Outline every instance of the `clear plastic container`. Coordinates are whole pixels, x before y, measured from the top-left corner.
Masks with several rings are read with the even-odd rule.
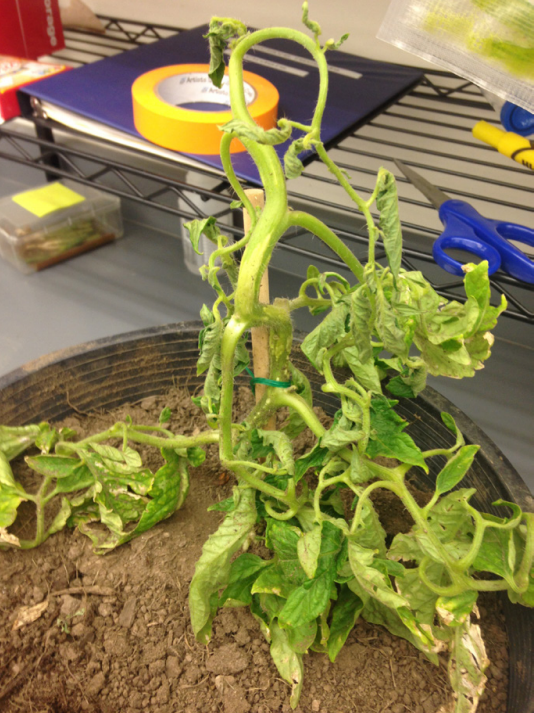
[[[392,0],[388,11],[377,37],[439,65],[473,82],[483,89],[530,112],[534,112],[534,0]]]
[[[179,217],[179,231],[184,253],[184,263],[188,271],[200,277],[200,268],[208,262],[210,256],[216,249],[216,245],[203,235],[200,239],[198,248],[202,255],[197,254],[192,247],[188,231],[183,225],[191,219]],[[233,219],[231,212],[221,216],[228,208],[228,203],[211,198],[206,199],[193,189],[189,191],[183,190],[183,197],[178,197],[178,208],[191,213],[192,205],[197,206],[200,210],[202,215],[215,215],[220,224],[232,225]],[[221,183],[221,179],[217,177],[212,177],[194,172],[187,172],[185,178],[186,183],[190,174],[192,186],[213,190]]]
[[[22,192],[0,199],[0,256],[12,264],[24,274],[40,270],[121,237],[123,232],[119,198],[66,179]]]

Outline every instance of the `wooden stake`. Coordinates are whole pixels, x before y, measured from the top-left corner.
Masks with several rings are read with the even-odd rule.
[[[268,379],[270,375],[269,354],[269,330],[264,327],[255,327],[251,329],[254,370],[255,377]],[[269,291],[269,286],[268,269],[266,269],[261,279],[259,294],[259,301],[264,304],[268,304],[270,300]],[[263,208],[264,204],[264,193],[262,189],[249,189],[245,191],[254,208],[258,207]],[[266,386],[261,384],[256,384],[255,389],[256,404],[260,401],[266,391]],[[251,223],[251,219],[246,209],[243,210],[244,228],[246,234],[250,229]],[[264,427],[268,430],[274,430],[276,426],[275,416],[272,416]]]

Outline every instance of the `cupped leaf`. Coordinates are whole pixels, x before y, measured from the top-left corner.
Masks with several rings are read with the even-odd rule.
[[[388,575],[372,566],[375,556],[374,550],[363,547],[353,539],[349,537],[348,553],[349,551],[349,561],[357,583],[363,592],[368,596],[376,599],[386,606],[395,609],[408,606],[407,600],[396,592],[390,580]],[[353,586],[352,589],[355,593],[359,594]]]
[[[280,564],[276,563],[262,571],[252,584],[251,591],[252,594],[272,595],[285,600],[296,586],[285,576]],[[276,614],[277,616],[284,603],[282,601]]]

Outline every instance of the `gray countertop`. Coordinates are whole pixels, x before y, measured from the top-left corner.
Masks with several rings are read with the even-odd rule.
[[[184,268],[181,243],[177,236],[176,218],[166,215],[155,220],[150,210],[133,209],[125,203],[125,235],[123,239],[38,273],[24,276],[8,264],[0,260],[0,374],[4,374],[28,361],[53,351],[101,337],[172,322],[197,319],[202,302],[212,302],[212,292],[208,285]],[[534,394],[532,371],[534,352],[534,327],[504,318],[497,329],[493,356],[474,378],[461,380],[431,379],[430,383],[469,415],[498,445],[534,492],[534,475],[532,467],[534,456],[532,405]],[[43,182],[44,175],[0,160],[0,197]],[[273,270],[271,276],[271,295],[293,294],[296,290],[296,280],[285,272]],[[312,325],[308,317],[297,318],[297,326],[306,329]]]

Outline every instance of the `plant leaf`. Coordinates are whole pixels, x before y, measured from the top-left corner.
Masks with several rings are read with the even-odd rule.
[[[0,450],[0,530],[3,530],[13,524],[17,515],[17,510],[20,503],[26,500],[24,491],[21,486],[16,483],[7,456]],[[7,541],[6,537],[0,534],[0,541]]]
[[[256,432],[264,445],[272,447],[272,449],[281,462],[283,468],[292,476],[295,470],[295,464],[293,458],[293,448],[288,435],[283,432],[279,431],[264,430],[258,429]]]
[[[351,328],[352,334],[361,364],[365,364],[372,359],[371,332],[372,308],[365,286],[361,285],[351,294]]]
[[[288,633],[281,628],[275,620],[271,625],[271,643],[270,652],[273,660],[282,678],[292,686],[292,691],[290,701],[291,706],[294,710],[298,704],[302,688],[304,670],[303,670],[302,655],[293,651],[289,643]]]
[[[313,529],[302,534],[297,544],[297,551],[299,560],[302,567],[310,579],[314,578],[317,567],[321,547],[322,531],[321,525],[317,524]]]
[[[302,139],[297,139],[291,143],[284,156],[284,167],[285,175],[288,180],[298,178],[301,174],[304,168],[304,166],[298,155],[304,150],[303,141]]]
[[[210,602],[211,596],[221,588],[228,584],[231,565],[231,557],[242,545],[256,522],[255,491],[247,488],[242,490],[239,503],[234,511],[228,513],[216,532],[211,535],[203,546],[202,554],[195,567],[195,572],[190,585],[189,600],[192,628],[199,642],[208,643],[211,632],[212,611]]]
[[[295,461],[295,469],[294,476],[297,483],[310,468],[316,468],[322,466],[329,452],[328,448],[324,448],[316,444],[313,449],[303,456]]]
[[[6,457],[9,462],[35,442],[41,431],[39,425],[29,425],[22,427],[16,427],[0,426],[0,450]]]
[[[397,193],[396,183],[393,174],[381,167],[378,172],[376,205],[380,213],[379,225],[383,235],[384,245],[392,273],[397,278],[401,266],[402,248],[402,230],[399,217]]]
[[[372,566],[375,555],[373,550],[363,547],[352,538],[349,538],[348,550],[350,565],[358,584],[362,591],[370,597],[374,598],[386,606],[395,609],[408,606],[407,600],[395,591],[387,575]]]
[[[315,368],[322,373],[322,350],[330,347],[339,339],[345,336],[348,318],[350,311],[350,306],[347,299],[341,299],[333,308],[316,328],[306,336],[301,345],[301,350],[307,357]]]
[[[292,127],[287,121],[280,128],[276,127],[266,130],[255,123],[234,118],[224,125],[219,127],[224,133],[233,133],[240,139],[251,140],[257,143],[265,145],[277,145],[285,142],[290,138],[292,131]]]
[[[238,38],[244,36],[247,31],[245,25],[237,20],[226,18],[223,19],[215,18],[210,22],[209,33],[203,37],[208,38],[210,51],[210,64],[208,73],[214,85],[220,88],[225,71],[224,52],[229,41],[234,37]]]
[[[301,535],[300,529],[292,526],[284,521],[279,521],[269,518],[267,522],[266,539],[266,543],[269,548],[273,549],[277,557],[277,561],[285,577],[290,583],[298,586],[308,580],[308,578],[300,563],[298,555],[298,542]]]
[[[408,425],[392,408],[397,402],[384,399],[372,399],[371,404],[371,434],[366,453],[371,459],[381,456],[398,459],[402,462],[421,467],[428,473],[428,468],[420,450],[409,435],[403,432],[404,428]]]
[[[451,490],[461,481],[468,471],[471,466],[475,456],[480,447],[476,445],[464,446],[449,459],[444,467],[437,476],[436,485],[436,492],[442,494]]]
[[[279,622],[282,627],[299,627],[311,621],[321,614],[327,605],[331,595],[336,573],[337,558],[341,550],[342,532],[328,521],[324,521],[322,527],[322,536],[318,561],[314,578],[308,579],[290,594],[279,616]]]
[[[285,630],[287,633],[289,645],[294,652],[298,654],[303,654],[308,652],[308,650],[314,642],[317,634],[317,624],[316,619],[296,628],[292,627],[287,627]]]
[[[219,230],[216,224],[216,218],[212,216],[201,220],[199,219],[195,219],[187,223],[183,223],[183,227],[188,230],[191,243],[195,252],[199,255],[203,254],[199,249],[199,245],[202,235],[205,235],[208,239],[217,244],[217,237],[219,234]]]
[[[479,625],[472,624],[468,616],[466,621],[455,629],[455,635],[451,641],[450,648],[449,678],[457,700],[455,709],[456,713],[475,713],[480,697],[484,691],[486,679],[484,672],[489,664]]]
[[[267,568],[272,566],[272,563],[264,560],[255,554],[245,553],[235,559],[232,563],[229,575],[228,584],[221,596],[219,600],[219,606],[243,606],[252,604],[252,598],[251,589],[254,582],[260,573]]]
[[[330,634],[328,640],[328,654],[331,662],[334,662],[338,654],[355,624],[363,608],[364,604],[360,597],[353,593],[346,584],[340,586],[340,592],[337,600],[333,608],[330,626]]]

